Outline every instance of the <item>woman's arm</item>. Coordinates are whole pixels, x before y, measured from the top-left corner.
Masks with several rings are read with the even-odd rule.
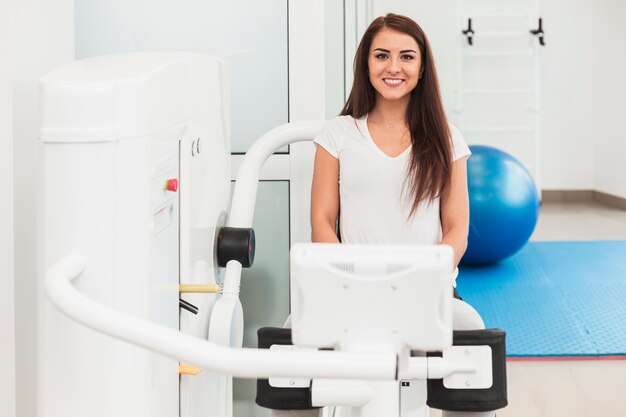
[[[336,225],[339,209],[339,160],[333,156],[321,146],[316,144],[316,152],[311,194],[311,216],[312,242],[340,243],[336,233]]]
[[[454,251],[454,262],[457,266],[467,247],[467,241],[469,229],[469,202],[467,180],[467,169],[466,165],[468,156],[453,161],[449,189],[441,196],[441,217],[443,236],[440,243],[450,245]]]

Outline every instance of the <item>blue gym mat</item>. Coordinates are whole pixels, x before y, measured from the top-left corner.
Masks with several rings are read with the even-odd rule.
[[[550,357],[593,357],[626,356],[626,241],[577,241],[573,242],[531,242],[514,256],[494,266],[484,267],[461,266],[457,282],[457,288],[463,298],[477,309],[482,316],[487,327],[503,328],[507,333],[507,356],[512,357],[541,358]]]

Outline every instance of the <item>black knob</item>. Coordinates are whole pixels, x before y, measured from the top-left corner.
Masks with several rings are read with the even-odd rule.
[[[472,19],[470,18],[468,18],[468,25],[467,29],[466,29],[461,32],[465,35],[466,35],[467,39],[469,45],[473,45],[473,37],[475,33],[472,28]]]
[[[224,227],[220,229],[217,241],[217,258],[219,266],[224,267],[231,260],[235,260],[241,263],[242,267],[250,267],[254,261],[255,249],[255,236],[253,228],[244,228]]]

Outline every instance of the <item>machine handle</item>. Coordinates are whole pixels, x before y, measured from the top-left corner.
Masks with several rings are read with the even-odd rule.
[[[261,170],[267,159],[275,152],[281,148],[292,143],[313,140],[325,125],[327,121],[306,121],[287,123],[271,130],[259,138],[246,153],[245,157],[239,169],[234,190],[229,219],[227,223],[227,227],[251,228],[252,224],[259,180]]]
[[[271,155],[281,148],[292,143],[304,141],[311,141],[316,137],[326,124],[324,120],[316,121],[303,121],[284,124],[273,129],[261,136],[248,150],[239,169],[233,193],[229,218],[226,224],[227,228],[248,230],[252,230],[252,225],[260,174],[264,164]],[[236,258],[225,257],[219,260],[222,264],[226,263],[226,274],[225,283],[235,295],[239,293],[239,284],[241,272],[236,265],[240,267],[247,267],[246,263]],[[252,252],[252,261],[255,256]]]
[[[45,291],[52,304],[71,319],[104,334],[201,367],[244,378],[295,377],[369,379],[394,380],[396,376],[397,359],[394,353],[354,353],[327,351],[303,352],[277,352],[266,349],[232,348],[223,346],[198,338],[190,336],[150,321],[132,316],[102,305],[81,294],[70,282],[80,276],[86,268],[86,261],[81,254],[71,254],[57,261],[47,272],[45,280]]]

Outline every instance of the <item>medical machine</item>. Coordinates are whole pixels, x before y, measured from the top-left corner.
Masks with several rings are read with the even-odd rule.
[[[43,144],[43,227],[40,234],[45,270],[61,257],[78,251],[86,261],[86,269],[75,282],[75,288],[90,298],[118,312],[138,317],[194,337],[206,339],[210,312],[218,294],[179,293],[179,284],[215,284],[220,275],[213,248],[218,231],[225,223],[230,194],[230,153],[228,72],[223,62],[207,56],[186,54],[144,53],[100,57],[73,62],[46,75],[41,82],[41,140]],[[180,403],[181,416],[210,415],[215,404],[220,402],[219,377],[208,371],[194,377],[179,374],[179,361],[102,335],[68,319],[43,299],[39,330],[40,344],[39,385],[42,416],[108,415],[178,416]],[[179,312],[180,298],[198,308],[198,314]]]
[[[288,399],[298,388],[305,399],[297,408],[343,405],[353,407],[353,416],[372,417],[381,410],[406,417],[427,416],[426,401],[437,407],[451,395],[430,396],[438,390],[485,392],[491,396],[478,407],[498,408],[507,402],[503,388],[503,334],[468,342],[451,329],[451,253],[448,247],[354,247],[335,245],[296,245],[292,250],[292,295],[293,329],[264,329],[259,349],[242,348],[243,314],[239,298],[242,268],[253,265],[255,242],[252,221],[260,171],[268,156],[289,143],[313,139],[325,122],[294,122],[269,131],[251,147],[241,165],[233,197],[230,202],[230,147],[228,73],[225,63],[207,55],[181,53],[134,53],[78,60],[46,75],[41,81],[41,140],[43,144],[40,241],[38,398],[41,417],[130,416],[232,417],[232,376],[260,379],[259,404],[274,408],[276,395]],[[401,387],[416,379],[415,390],[399,399]],[[440,381],[441,387],[430,387],[430,381]],[[275,333],[286,337],[276,342]]]

